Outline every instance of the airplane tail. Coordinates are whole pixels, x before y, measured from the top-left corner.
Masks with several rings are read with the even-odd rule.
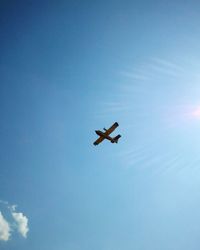
[[[118,143],[118,139],[122,136],[121,135],[117,135],[117,136],[113,138],[112,143]]]

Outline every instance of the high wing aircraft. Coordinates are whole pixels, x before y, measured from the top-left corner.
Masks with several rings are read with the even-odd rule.
[[[93,144],[96,146],[97,145],[103,141],[105,139],[110,140],[111,143],[118,143],[118,139],[122,136],[120,135],[115,136],[117,137],[110,137],[110,135],[119,125],[116,121],[109,129],[105,129],[104,127],[104,131],[106,132],[103,132],[99,130],[94,131],[96,132],[96,133],[99,137]]]

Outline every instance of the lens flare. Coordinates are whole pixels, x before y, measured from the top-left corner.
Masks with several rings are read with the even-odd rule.
[[[199,154],[200,140],[200,105],[199,101],[200,93],[200,89],[199,85],[200,77],[198,73],[195,69],[195,65],[189,65],[183,61],[175,63],[174,61],[156,58],[135,66],[133,70],[128,70],[121,71],[119,80],[118,89],[113,96],[113,92],[107,100],[103,99],[102,106],[96,109],[101,111],[101,115],[110,120],[113,116],[112,120],[117,119],[120,123],[123,135],[120,146],[123,151],[119,156],[122,160],[123,165],[129,167],[136,166],[136,171],[141,171],[150,172],[158,174],[168,174],[171,170],[179,173],[183,171],[188,171],[192,172],[195,168],[200,172],[200,158]]]

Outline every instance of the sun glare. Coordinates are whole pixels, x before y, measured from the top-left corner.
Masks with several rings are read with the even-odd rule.
[[[196,106],[198,107],[195,107],[193,111],[191,113],[192,117],[198,119],[200,119],[200,106]]]

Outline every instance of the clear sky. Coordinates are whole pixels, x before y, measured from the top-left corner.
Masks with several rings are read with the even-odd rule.
[[[164,250],[199,250],[200,214],[200,52],[200,1],[107,0],[97,1],[60,0],[56,1],[12,1],[1,0],[0,8],[0,135],[0,250]],[[122,134],[118,144],[112,144],[106,140],[96,148],[93,144],[97,137],[93,130],[107,128],[116,120],[120,125],[112,135]]]

